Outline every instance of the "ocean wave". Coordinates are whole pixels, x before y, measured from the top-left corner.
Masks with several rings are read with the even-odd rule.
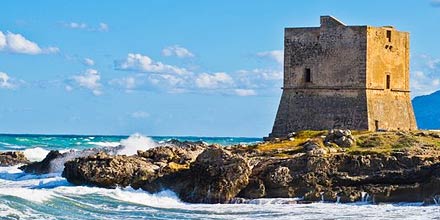
[[[137,153],[137,150],[147,150],[151,148],[157,147],[157,143],[152,139],[148,137],[142,135],[138,133],[134,133],[136,134],[131,135],[126,139],[121,140],[120,143],[123,147],[122,149],[118,151],[118,154],[125,155],[133,155]]]
[[[11,188],[7,188],[7,190],[0,190],[0,195],[7,196],[12,196],[21,198],[30,201],[41,203],[45,202],[52,198],[54,194],[51,190],[34,189],[17,187],[12,188],[11,186]]]
[[[40,161],[44,159],[49,152],[49,150],[44,149],[40,147],[36,147],[34,148],[30,148],[23,151],[23,152],[27,159],[33,162],[36,161]]]
[[[98,142],[88,141],[90,142],[86,142],[86,144],[92,145],[100,147],[116,147],[120,145],[120,142],[110,142],[104,141]]]

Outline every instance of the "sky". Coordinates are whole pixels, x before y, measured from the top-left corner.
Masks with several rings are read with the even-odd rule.
[[[216,1],[212,0],[102,1],[81,0],[75,1],[42,1],[4,0],[0,8],[0,133],[55,134],[108,134],[127,135],[137,132],[151,136],[163,135],[192,136],[235,136],[258,137],[266,136],[271,130],[281,95],[284,27],[319,26],[319,15],[332,15],[349,25],[392,26],[411,33],[411,82],[412,96],[426,95],[440,89],[440,0],[312,0],[302,1],[230,0]]]

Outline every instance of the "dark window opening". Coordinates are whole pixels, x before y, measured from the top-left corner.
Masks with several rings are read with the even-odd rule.
[[[306,68],[305,71],[305,82],[311,82],[311,70],[308,68]]]
[[[390,79],[390,75],[386,75],[386,89],[390,89],[390,82],[391,84]]]
[[[387,29],[386,36],[388,40],[388,42],[391,42],[391,32],[392,31],[388,30]]]
[[[379,129],[379,121],[377,120],[375,120],[375,130],[378,131]]]

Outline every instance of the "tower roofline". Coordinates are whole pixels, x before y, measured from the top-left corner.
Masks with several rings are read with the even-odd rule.
[[[334,17],[329,15],[323,15],[325,16],[320,16],[320,23],[321,27],[330,26],[336,26],[338,25],[343,26],[347,26],[346,24]]]

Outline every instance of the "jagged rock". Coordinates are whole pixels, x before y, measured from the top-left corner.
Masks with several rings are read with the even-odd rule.
[[[257,150],[253,145],[249,147],[241,146],[222,148],[217,146],[199,147],[185,147],[172,144],[140,152],[133,156],[118,156],[101,153],[97,155],[75,159],[66,163],[63,174],[69,182],[106,187],[131,186],[136,189],[141,188],[149,192],[155,192],[165,189],[170,189],[177,193],[182,201],[196,203],[222,203],[234,201],[246,201],[246,199],[284,197],[303,197],[305,201],[353,202],[357,201],[384,202],[440,202],[440,153],[434,145],[424,145],[420,143],[405,150],[386,153],[355,154],[341,151],[331,152],[332,147],[323,146],[321,139],[314,137],[298,147],[282,146],[276,143],[277,148]],[[351,133],[344,131],[333,131],[335,138],[350,137]],[[291,152],[291,155],[277,156],[281,149],[284,154]],[[241,196],[244,200],[234,198]]]
[[[165,143],[165,146],[156,147],[145,151],[138,151],[138,154],[133,156],[117,155],[111,155],[103,152],[85,157],[74,159],[65,163],[62,175],[71,183],[79,185],[92,185],[109,188],[131,186],[134,188],[139,188],[144,185],[149,185],[158,178],[182,170],[189,169],[189,166],[203,150],[207,144],[200,142],[185,142],[171,141]],[[153,185],[147,190],[152,191],[157,190]]]
[[[150,149],[146,151],[137,151],[138,156],[146,158],[151,160],[155,162],[167,162],[165,163],[173,162],[181,164],[188,164],[194,161],[199,154],[206,148],[205,144],[201,142],[200,144],[196,145],[188,144],[186,145],[180,144],[176,146],[161,146]]]
[[[77,158],[70,161],[66,162],[62,175],[64,177],[70,182],[77,185],[91,185],[108,188],[125,187],[132,184],[136,185],[140,181],[150,178],[155,177],[159,167],[154,165],[146,160],[146,158],[121,155],[114,156],[106,154],[104,151],[97,154],[82,158]]]
[[[324,142],[326,145],[330,145],[332,142],[340,147],[346,147],[344,148],[351,147],[355,142],[355,140],[351,133],[351,131],[347,129],[348,130],[336,129],[334,129],[330,130],[324,141]]]
[[[313,140],[309,140],[303,144],[303,149],[306,151],[307,155],[312,156],[320,156],[324,155],[328,153],[328,151],[327,149],[322,147],[319,143]]]
[[[246,160],[242,157],[231,153],[220,148],[208,148],[199,155],[196,160],[191,166],[190,170],[187,172],[186,183],[179,188],[174,187],[173,189],[176,190],[182,200],[187,202],[200,203],[223,203],[228,202],[236,196],[248,183],[248,178],[251,172]]]
[[[292,176],[290,174],[290,170],[288,167],[280,166],[275,169],[273,173],[271,173],[269,178],[271,183],[273,183],[273,185],[286,186],[293,180]]]
[[[0,155],[0,166],[12,166],[20,164],[25,164],[29,163],[29,161],[25,156],[23,152],[1,152]]]
[[[249,185],[239,194],[240,197],[252,199],[260,195],[264,197],[303,197],[307,201],[321,201],[323,197],[325,201],[332,201],[349,202],[362,201],[367,194],[369,202],[424,202],[433,202],[435,196],[440,195],[440,157],[427,158],[402,154],[388,155],[383,154],[371,155],[332,154],[325,157],[313,157],[306,155],[285,159],[263,159],[254,167]],[[275,184],[271,174],[283,169],[288,168],[290,178],[282,184]],[[264,193],[257,191],[264,188]]]
[[[55,159],[63,157],[63,154],[56,150],[51,150],[42,161],[38,162],[29,163],[29,164],[19,167],[19,169],[20,169],[27,173],[42,174],[51,172],[51,161]]]

